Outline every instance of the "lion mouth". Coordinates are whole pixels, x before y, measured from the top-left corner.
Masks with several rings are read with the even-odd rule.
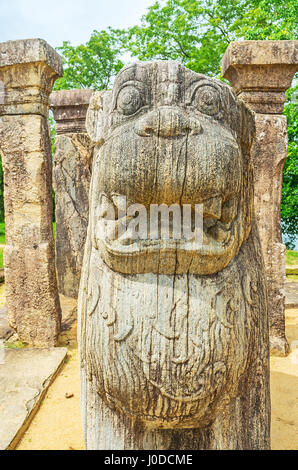
[[[98,232],[94,235],[98,241],[97,245],[100,245],[108,255],[117,258],[125,257],[130,258],[159,252],[165,254],[184,252],[192,253],[198,256],[223,256],[225,252],[238,243],[237,228],[240,222],[239,207],[239,197],[236,196],[230,199],[225,201],[219,196],[202,201],[202,213],[201,236],[198,238],[186,239],[185,237],[175,238],[173,227],[173,220],[170,221],[169,228],[169,237],[164,239],[161,235],[153,239],[149,237],[139,237],[135,231],[129,229],[129,222],[134,218],[129,216],[125,216],[115,220],[109,220],[107,226],[105,236]],[[125,224],[128,228],[117,238],[117,232],[120,226]]]

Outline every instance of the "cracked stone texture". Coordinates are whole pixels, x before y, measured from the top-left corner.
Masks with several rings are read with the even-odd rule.
[[[261,41],[263,40],[249,41],[241,41],[231,42],[224,55],[222,62],[222,75],[229,80],[238,96],[246,102],[256,113],[282,113],[285,100],[286,100],[285,92],[290,86],[298,64],[298,41],[288,40],[275,40]]]
[[[87,449],[268,449],[270,444],[269,347],[265,275],[259,239],[253,215],[253,163],[250,151],[254,135],[254,115],[226,84],[189,70],[173,60],[129,64],[121,70],[115,79],[112,91],[93,94],[87,113],[86,128],[95,145],[90,192],[89,222],[78,305],[81,367],[83,429]],[[160,231],[154,240],[148,234],[138,238],[135,228],[142,220],[152,222],[151,204],[194,205],[201,202],[203,206],[203,243],[181,237],[163,237]],[[129,228],[115,238],[114,232],[127,222]],[[129,213],[123,210],[122,198],[126,198]],[[119,220],[115,221],[112,216],[117,208]]]
[[[256,137],[252,147],[252,153],[254,160],[255,211],[260,235],[265,264],[268,289],[269,317],[271,352],[278,350],[284,355],[289,351],[285,334],[285,275],[286,271],[285,262],[285,246],[282,240],[282,233],[280,219],[280,208],[283,168],[287,155],[287,125],[285,116],[268,114],[256,114]]]
[[[55,144],[54,167],[53,172],[56,201],[56,260],[59,292],[70,297],[77,298],[80,280],[81,270],[88,223],[89,202],[88,201],[91,173],[92,151],[93,146],[90,139],[87,134],[81,133],[73,133],[65,135],[57,135]]]
[[[53,92],[50,96],[51,108],[53,112],[56,123],[56,131],[57,135],[63,134],[80,133],[86,133],[85,121],[90,99],[95,90],[92,89],[75,89],[71,90],[61,90]]]
[[[0,114],[40,114],[48,117],[49,97],[54,81],[63,74],[62,61],[58,53],[45,41],[41,39],[27,39],[25,40],[8,41],[0,44]]]
[[[258,224],[266,270],[269,314],[271,353],[285,355],[289,352],[288,344],[285,333],[285,247],[282,241],[280,210],[283,168],[287,155],[287,126],[286,117],[281,115],[286,97],[284,92],[290,87],[295,72],[298,68],[298,41],[240,41],[230,43],[222,60],[222,72],[224,77],[228,79],[236,93],[255,112],[256,128],[256,134],[252,149],[254,168],[255,211]]]
[[[17,331],[22,341],[38,346],[55,346],[60,326],[60,308],[56,280],[52,218],[51,157],[47,122],[44,117],[36,115],[0,116],[0,143],[2,152],[5,183],[5,192],[4,196],[6,220],[6,245],[4,249],[6,292],[7,307],[9,324]]]
[[[67,348],[45,348],[41,349],[5,349],[0,358],[0,414],[1,418],[0,437],[0,450],[13,449],[25,430],[34,414],[48,387],[62,364],[67,352]]]
[[[7,311],[9,324],[16,330],[21,340],[35,346],[52,346],[56,344],[60,327],[61,313],[58,295],[56,276],[54,243],[52,223],[52,169],[51,146],[48,123],[49,97],[54,82],[62,73],[62,64],[60,56],[45,41],[38,39],[19,41],[10,41],[0,44],[0,147],[2,157],[5,187],[4,199],[6,220],[6,245],[4,251]]]

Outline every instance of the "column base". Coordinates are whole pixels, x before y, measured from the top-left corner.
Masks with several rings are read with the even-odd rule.
[[[289,345],[286,338],[279,337],[275,336],[270,336],[270,355],[272,356],[285,357],[289,354],[290,350]]]

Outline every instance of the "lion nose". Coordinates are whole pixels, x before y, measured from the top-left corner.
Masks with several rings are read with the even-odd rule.
[[[183,111],[176,107],[164,107],[152,111],[141,117],[135,125],[135,132],[141,136],[149,136],[154,135],[164,137],[169,137],[190,134],[199,133],[201,129],[200,121],[192,117],[188,117]]]

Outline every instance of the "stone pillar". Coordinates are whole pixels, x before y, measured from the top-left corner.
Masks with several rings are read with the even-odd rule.
[[[21,340],[37,346],[46,346],[55,345],[60,328],[61,314],[56,278],[54,244],[52,222],[52,172],[51,149],[48,122],[49,98],[53,83],[62,73],[61,57],[42,39],[30,39],[27,40],[10,41],[0,44],[0,151],[3,159],[5,216],[6,228],[6,245],[4,253],[5,264],[6,298],[9,324],[15,328]]]
[[[254,170],[255,209],[266,268],[270,331],[270,345],[272,354],[286,355],[288,351],[288,345],[285,335],[285,247],[282,241],[280,210],[283,168],[287,155],[287,126],[286,117],[282,115],[284,104],[286,99],[285,92],[290,86],[298,64],[298,41],[242,41],[230,43],[222,61],[222,72],[224,77],[228,79],[237,95],[244,100],[255,113],[256,129],[256,135],[252,150]]]
[[[265,275],[261,247],[253,214],[253,171],[250,151],[255,129],[253,112],[225,84],[187,69],[174,60],[133,64],[123,68],[116,77],[112,91],[93,94],[86,121],[88,133],[95,144],[90,191],[89,222],[78,303],[78,321],[81,362],[81,399],[86,449],[124,450],[141,449],[267,449],[270,445],[269,346]],[[194,212],[201,209],[201,240],[191,231],[198,222]],[[158,222],[157,210],[163,215]]]
[[[54,177],[56,225],[56,260],[59,292],[70,297],[77,298],[79,286],[84,249],[87,231],[89,206],[88,199],[91,174],[92,152],[93,146],[85,128],[86,113],[93,90],[87,89],[65,90],[53,92],[51,96],[51,105],[56,123],[56,133],[54,164]]]

